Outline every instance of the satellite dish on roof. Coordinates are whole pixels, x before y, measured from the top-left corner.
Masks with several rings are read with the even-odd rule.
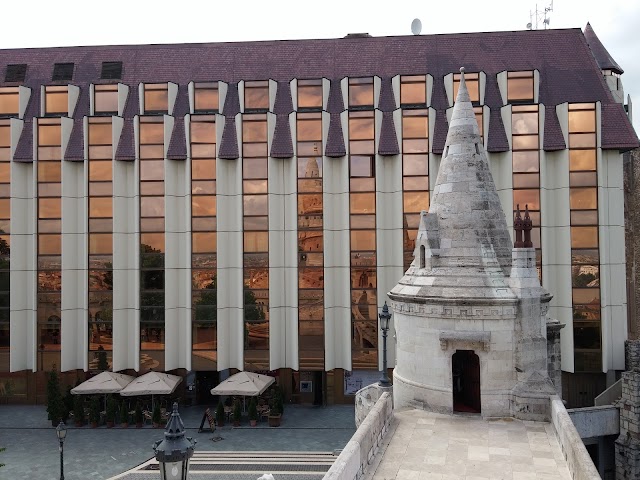
[[[416,18],[412,21],[411,26],[411,30],[413,34],[414,35],[418,35],[421,33],[422,25],[420,18]]]

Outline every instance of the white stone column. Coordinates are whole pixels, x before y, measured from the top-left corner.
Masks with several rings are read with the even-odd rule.
[[[342,112],[341,118],[344,140],[347,153],[344,157],[334,158],[323,157],[323,211],[328,213],[323,217],[324,255],[325,315],[325,367],[327,371],[337,368],[351,370],[351,305],[349,193],[348,120],[348,112]],[[326,145],[326,139],[329,126],[329,114],[323,111],[323,144]]]
[[[218,268],[217,287],[218,298],[217,319],[218,336],[217,351],[218,371],[230,368],[244,369],[244,328],[243,311],[244,307],[243,278],[243,216],[242,185],[242,159],[228,160],[217,158],[216,163],[217,181],[216,179]],[[239,113],[236,117],[237,136],[239,144],[238,148],[241,153],[242,125],[242,117]],[[222,128],[217,128],[217,145],[221,145]],[[224,116],[216,115],[216,125],[224,125]]]
[[[87,320],[88,304],[88,234],[88,188],[87,177],[88,171],[85,167],[85,162],[74,162],[61,160],[62,222],[61,236],[62,240],[62,282],[61,305],[61,371],[79,369],[88,370],[88,324]],[[62,156],[64,156],[73,126],[73,119],[61,118],[62,140]]]
[[[123,118],[113,116],[113,141],[114,149],[113,172],[113,330],[113,371],[128,369],[139,370],[140,350],[140,275],[139,271],[140,253],[139,156],[139,120],[136,115],[134,123],[136,161],[115,161],[116,148],[122,128]]]
[[[11,161],[11,216],[10,220],[11,244],[10,276],[13,287],[10,292],[10,371],[37,370],[36,348],[37,342],[37,253],[36,249],[37,243],[37,212],[35,163],[24,163]],[[12,154],[14,153],[23,127],[23,121],[11,119],[11,140]],[[34,125],[34,145],[37,145],[36,127]]]
[[[168,160],[167,154],[175,121],[182,122],[182,118],[176,119],[172,116],[164,115],[164,130],[165,214],[165,371],[173,370],[178,368],[191,369],[191,348],[192,328],[191,305],[191,210],[190,162],[185,160]]]

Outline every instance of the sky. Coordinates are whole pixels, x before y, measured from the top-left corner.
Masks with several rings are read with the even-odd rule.
[[[109,0],[105,2],[82,0],[66,0],[63,4],[46,0],[32,0],[28,2],[3,2],[3,22],[0,48],[46,47],[57,46],[245,41],[342,37],[347,34],[366,32],[374,36],[410,35],[412,19],[419,18],[422,23],[422,34],[525,30],[531,14],[551,6],[551,0],[488,0],[455,0],[450,3],[431,0],[367,0],[320,0],[315,2],[302,0],[246,0],[229,2],[221,0],[184,0],[175,2],[152,0]],[[640,131],[640,2],[636,0],[554,0],[552,11],[548,13],[551,28],[583,28],[589,21],[605,47],[625,72],[622,79],[625,90],[637,104],[634,124],[636,132]],[[29,21],[24,21],[24,14],[30,15]],[[542,16],[538,26],[543,29]]]

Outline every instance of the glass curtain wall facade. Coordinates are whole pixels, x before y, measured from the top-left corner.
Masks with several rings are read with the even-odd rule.
[[[59,118],[40,118],[37,122],[38,153],[37,162],[37,209],[38,213],[37,312],[39,369],[50,370],[53,366],[60,367],[61,316],[61,177],[61,127]],[[58,103],[57,101],[50,101],[47,94],[46,106]],[[59,96],[57,90],[54,95]]]
[[[602,367],[601,352],[601,316],[599,267],[600,263],[598,225],[597,160],[596,135],[596,114],[595,103],[569,104],[569,186],[571,221],[571,260],[573,311],[574,365],[576,372],[600,372]]]
[[[374,99],[373,78],[349,78],[349,128],[350,222],[351,306],[352,330],[352,369],[378,369],[377,288],[376,221],[375,150]]]
[[[297,115],[298,201],[298,286],[299,358],[300,369],[309,370],[324,370],[324,253],[323,230],[322,123],[320,110],[322,106],[322,87],[319,80],[315,84],[305,85],[298,89],[298,97],[307,108],[314,108],[318,112],[301,113]]]
[[[0,120],[0,371],[9,371],[10,323],[10,247],[11,243],[10,230],[10,181],[11,177],[10,170],[10,148],[11,144],[10,137],[10,125],[8,120]],[[0,111],[5,110],[2,96],[0,96]],[[17,99],[17,93],[11,95]],[[16,114],[17,112],[17,101],[16,103]]]
[[[268,169],[267,114],[263,113],[269,106],[268,81],[245,82],[245,112],[256,112],[244,114],[242,122],[243,180],[243,221],[244,233],[243,252],[244,310],[244,361],[246,369],[268,370],[269,366],[269,236],[268,213]]]
[[[191,260],[192,274],[192,365],[193,370],[217,371],[217,283],[216,170],[216,130],[215,115],[192,115],[190,124],[191,166],[192,256]],[[202,106],[204,102],[196,93],[196,105]],[[215,101],[217,109],[217,95]]]
[[[140,137],[139,171],[140,185],[140,342],[140,370],[157,369],[164,370],[165,300],[164,262],[165,242],[164,160],[164,118],[158,115],[140,117],[139,127]],[[145,113],[167,113],[167,85],[163,84],[145,85],[144,97]]]
[[[104,370],[111,362],[113,319],[113,173],[112,148],[112,128],[111,117],[91,117],[89,121],[89,132],[88,136],[89,150],[88,175],[89,208],[88,235],[89,255],[88,290],[89,354],[90,368]]]

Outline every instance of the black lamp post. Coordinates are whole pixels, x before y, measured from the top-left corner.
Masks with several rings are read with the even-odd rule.
[[[380,327],[382,331],[383,339],[383,362],[382,369],[383,367],[382,377],[379,382],[379,385],[383,387],[388,387],[391,385],[390,380],[388,376],[387,369],[387,338],[389,327],[389,323],[391,318],[386,301],[382,309],[382,313],[379,314],[380,323]]]
[[[185,430],[184,425],[178,412],[178,404],[174,402],[172,413],[165,430],[164,435],[164,440],[157,441],[153,447],[156,459],[159,463],[160,471],[162,480],[186,480],[188,475],[189,465],[189,461],[193,454],[196,441],[189,437],[185,437]]]
[[[60,480],[64,480],[63,457],[63,446],[66,436],[67,430],[65,425],[61,420],[59,424],[56,428],[56,434],[58,438],[59,442],[60,460]]]

